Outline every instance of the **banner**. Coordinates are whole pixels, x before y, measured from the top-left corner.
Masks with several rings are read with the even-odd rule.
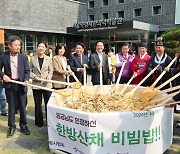
[[[172,141],[173,129],[173,110],[168,108],[160,107],[152,109],[148,111],[124,112],[91,113],[83,112],[71,109],[60,107],[55,105],[54,106],[52,102],[57,100],[52,96],[49,102],[47,107],[48,111],[48,125],[49,147],[51,149],[59,149],[74,154],[161,154],[168,149]]]

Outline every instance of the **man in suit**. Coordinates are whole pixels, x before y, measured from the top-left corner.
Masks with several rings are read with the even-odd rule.
[[[103,84],[106,85],[108,84],[109,70],[108,62],[108,58],[106,54],[103,52],[104,48],[104,43],[102,41],[98,41],[96,44],[96,52],[91,54],[90,59],[90,63],[89,61],[90,68],[92,71],[92,81],[93,85],[97,85],[100,84],[100,69],[102,66],[103,80]]]
[[[85,47],[83,43],[79,42],[78,42],[75,47],[75,53],[73,54],[69,57],[69,61],[68,62],[72,70],[75,74],[75,75],[82,84],[83,84],[83,79],[84,65],[87,69],[88,67],[88,58],[85,54],[84,56],[84,49]]]
[[[27,86],[30,76],[30,69],[28,63],[28,57],[20,53],[21,45],[21,41],[19,37],[15,36],[9,36],[8,41],[7,39],[8,46],[10,51],[5,52],[0,58],[0,77],[3,79],[4,83],[5,91],[8,104],[8,123],[9,129],[7,135],[8,138],[14,136],[12,135],[16,132],[15,115],[15,108],[17,100],[19,102],[20,110],[20,120],[19,122],[21,134],[22,133],[29,136],[30,132],[27,126],[26,110],[25,105],[26,107],[27,88]],[[10,80],[15,80],[23,82],[23,85],[21,85],[15,84],[10,82]],[[1,71],[4,66],[4,72]]]
[[[166,81],[170,78],[172,77],[172,72],[167,67],[172,60],[172,59],[165,51],[165,46],[164,46],[165,44],[164,39],[162,37],[158,37],[155,43],[155,51],[156,53],[152,55],[151,59],[148,62],[148,72],[149,72],[158,65],[159,65],[158,69],[155,71],[151,77],[149,77],[148,85],[151,85],[158,77],[163,71],[166,71],[166,73],[156,85],[156,87],[160,85]],[[168,85],[164,86],[162,89],[162,90],[165,89],[171,88],[170,87],[169,83]],[[174,63],[171,67],[172,68],[176,67],[175,66]]]
[[[51,59],[52,58],[56,55],[55,54],[52,48],[49,48],[48,51],[47,57],[48,55]]]

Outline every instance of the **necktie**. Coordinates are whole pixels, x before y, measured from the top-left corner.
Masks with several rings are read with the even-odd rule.
[[[79,58],[82,65],[81,55],[78,55]]]

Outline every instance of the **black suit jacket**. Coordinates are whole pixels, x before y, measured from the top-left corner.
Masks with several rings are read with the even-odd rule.
[[[81,83],[83,83],[83,72],[80,72],[76,70],[79,68],[83,68],[83,65],[86,64],[88,65],[88,57],[86,55],[82,54],[82,64],[80,60],[80,59],[76,53],[72,54],[69,58],[68,63],[70,66],[72,70],[75,74],[77,78],[78,78]]]
[[[151,85],[152,85],[155,79],[155,77],[158,77],[163,71],[165,67],[167,67],[172,60],[172,59],[168,54],[167,57],[164,62],[165,63],[160,64],[160,65],[159,69],[155,71],[153,75],[148,78],[149,87]],[[155,61],[155,58],[156,54],[154,54],[151,58],[148,63],[148,72],[149,72],[158,65]],[[166,72],[166,73],[156,85],[156,87],[168,80],[168,79],[172,77],[172,73],[170,72]],[[163,86],[165,87],[161,89],[165,89],[169,88],[169,84],[165,86]],[[175,66],[174,63],[171,67],[172,68],[176,67]]]
[[[100,84],[100,70],[98,68],[99,63],[100,65],[100,60],[97,52],[91,54],[89,63],[91,71],[92,71],[92,81],[93,85]],[[108,58],[106,54],[104,52],[102,55],[102,64],[103,68],[102,66],[103,78],[103,84],[107,85],[106,84],[108,83],[109,73]]]
[[[19,79],[21,82],[28,81],[29,81],[30,75],[30,70],[28,62],[28,57],[21,53],[18,53],[18,71]],[[8,52],[3,53],[0,58],[0,76],[2,79],[4,75],[6,75],[10,77],[11,79],[11,70],[10,55],[10,51],[6,51]],[[4,82],[4,87],[7,88],[11,88],[11,83]],[[26,93],[27,91],[27,87],[22,86],[22,88],[23,88]],[[2,68],[4,67],[4,72],[2,72]]]

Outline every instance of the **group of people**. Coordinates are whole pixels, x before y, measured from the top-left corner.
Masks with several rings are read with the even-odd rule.
[[[5,89],[6,97],[8,104],[8,125],[9,127],[7,137],[12,137],[16,130],[15,117],[17,101],[18,102],[20,111],[20,118],[19,122],[20,130],[23,134],[28,135],[30,134],[27,124],[26,110],[27,98],[27,86],[29,82],[29,79],[32,79],[32,84],[47,88],[60,89],[66,88],[66,86],[58,83],[45,82],[43,79],[48,80],[53,80],[65,82],[67,81],[69,76],[75,75],[82,84],[84,83],[84,71],[87,70],[92,76],[92,84],[96,85],[100,84],[100,69],[102,69],[102,76],[103,84],[107,85],[110,77],[114,75],[116,80],[117,80],[119,74],[122,66],[124,66],[120,83],[127,83],[134,73],[138,75],[133,79],[132,84],[138,84],[147,74],[151,70],[159,64],[159,67],[150,79],[143,85],[146,86],[155,81],[155,80],[164,69],[168,72],[157,85],[162,83],[171,77],[172,73],[176,73],[179,72],[179,68],[175,69],[175,64],[172,68],[168,69],[167,66],[172,60],[165,52],[164,42],[162,38],[159,37],[155,45],[155,49],[156,53],[151,57],[147,54],[147,42],[143,39],[139,44],[139,55],[135,56],[135,57],[129,54],[130,46],[127,42],[122,47],[122,52],[113,55],[111,50],[108,55],[104,53],[104,44],[101,40],[96,43],[96,51],[85,55],[84,52],[85,48],[84,44],[80,42],[75,45],[74,51],[68,59],[64,56],[66,49],[65,45],[61,43],[57,44],[55,50],[55,54],[51,52],[48,56],[45,53],[48,47],[46,43],[42,41],[37,44],[37,55],[31,57],[30,62],[28,62],[28,58],[20,52],[21,46],[21,39],[16,36],[10,36],[7,41],[10,50],[2,54],[0,58],[0,76],[3,81],[3,85]],[[42,108],[42,99],[44,99],[46,115],[47,119],[47,104],[51,95],[51,91],[36,88],[32,88],[35,106],[35,126],[41,127],[44,125]],[[17,84],[12,82],[13,80],[22,82],[24,84]],[[74,81],[73,76],[69,80]],[[3,67],[5,71],[1,71]]]

